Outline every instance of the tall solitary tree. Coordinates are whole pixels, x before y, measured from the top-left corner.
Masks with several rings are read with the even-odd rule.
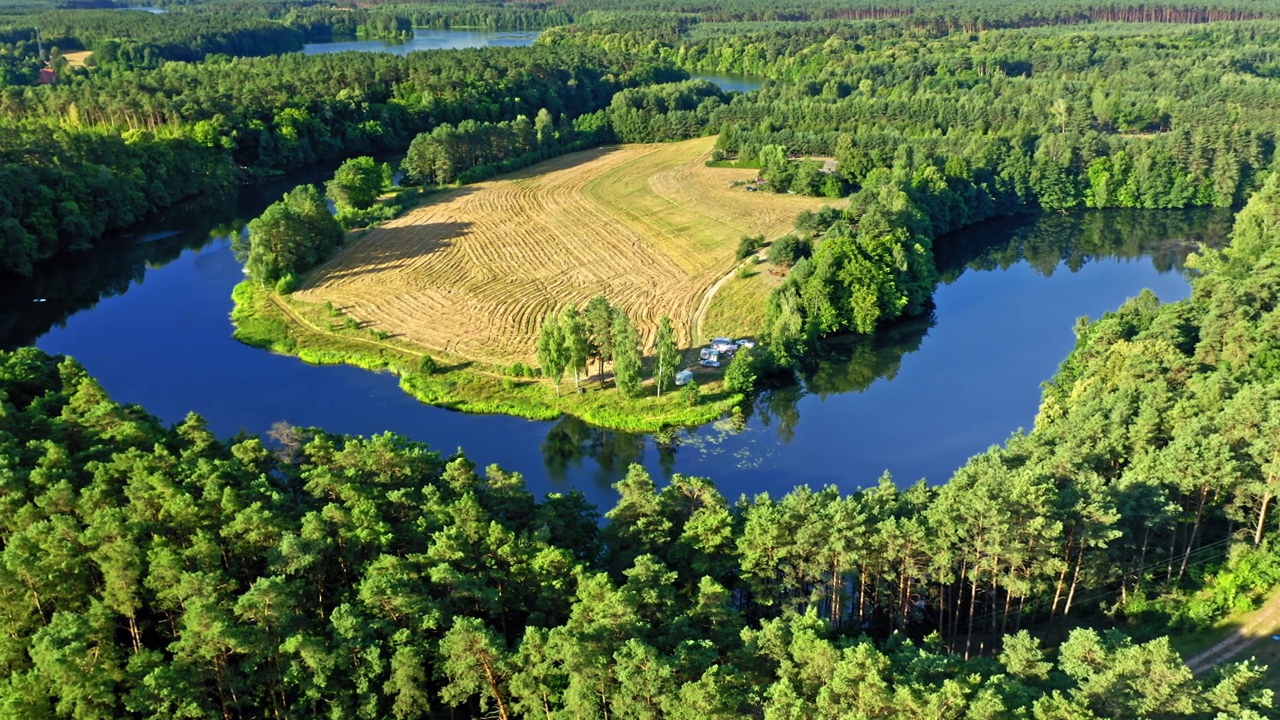
[[[537,359],[542,368],[545,375],[552,380],[555,386],[557,396],[560,395],[560,382],[569,359],[564,336],[557,315],[553,313],[547,316],[540,331],[537,343]]]
[[[665,316],[660,320],[656,338],[656,351],[654,379],[659,398],[663,388],[674,381],[680,359],[680,354],[676,341],[673,327],[669,317]]]
[[[534,121],[534,129],[538,145],[544,147],[550,144],[554,141],[554,124],[553,119],[550,113],[546,108],[541,108],[537,114]]]
[[[641,382],[642,356],[639,335],[631,321],[621,309],[617,309],[614,314],[613,329],[613,348],[615,383],[621,394],[633,398],[639,394]]]
[[[599,380],[602,389],[604,384],[604,363],[613,360],[614,352],[614,335],[613,330],[614,310],[605,297],[601,295],[594,298],[586,305],[584,313],[589,339],[590,354],[598,360],[600,369]]]
[[[580,387],[580,371],[585,371],[590,349],[587,326],[582,317],[575,306],[569,305],[562,312],[560,318],[560,327],[567,355],[568,367],[572,369],[576,388]]]

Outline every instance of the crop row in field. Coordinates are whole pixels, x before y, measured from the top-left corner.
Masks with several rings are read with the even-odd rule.
[[[753,178],[755,171],[704,167],[714,139],[704,138],[679,143],[602,148],[566,156],[510,176],[453,190],[359,238],[309,278],[298,297],[304,301],[331,302],[353,318],[412,345],[453,355],[499,363],[530,360],[542,318],[572,303],[580,306],[601,293],[635,320],[647,345],[651,343],[660,317],[670,315],[688,345],[701,339],[692,337],[705,293],[734,265],[733,252],[741,235],[761,233],[773,237],[789,229],[797,212],[821,206],[819,199],[746,192],[732,183]]]

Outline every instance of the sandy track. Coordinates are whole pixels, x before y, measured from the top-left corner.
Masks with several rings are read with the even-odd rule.
[[[1187,660],[1186,663],[1196,676],[1201,675],[1219,664],[1238,659],[1257,643],[1272,643],[1271,635],[1280,631],[1280,592],[1274,592],[1266,604],[1249,616],[1245,623],[1212,647]]]

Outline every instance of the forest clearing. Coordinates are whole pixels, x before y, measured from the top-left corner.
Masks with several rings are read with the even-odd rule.
[[[66,52],[62,54],[70,67],[85,67],[85,61],[92,55],[92,51],[87,50],[83,51]]]
[[[634,319],[646,348],[651,347],[660,317],[671,316],[682,344],[695,343],[696,314],[708,289],[735,266],[734,248],[742,234],[763,234],[770,239],[788,231],[799,211],[817,209],[829,201],[796,195],[747,192],[733,182],[754,179],[755,170],[705,167],[716,138],[706,137],[675,143],[606,147],[564,156],[506,176],[453,190],[365,234],[311,274],[295,297],[308,302],[330,302],[355,320],[412,345],[457,356],[502,363],[532,359],[539,326],[547,314],[602,294]]]

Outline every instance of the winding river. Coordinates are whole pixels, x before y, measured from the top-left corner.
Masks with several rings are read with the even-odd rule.
[[[938,255],[945,282],[937,290],[933,315],[901,322],[866,340],[828,343],[816,368],[797,384],[763,393],[745,417],[657,437],[604,431],[574,420],[538,422],[503,416],[468,415],[426,406],[399,391],[395,376],[348,367],[318,367],[242,345],[231,339],[230,290],[243,276],[230,248],[230,237],[296,183],[325,180],[333,169],[317,168],[279,181],[181,205],[85,255],[0,287],[0,347],[30,345],[76,357],[120,401],[139,404],[171,424],[196,411],[220,435],[265,432],[276,420],[363,435],[389,431],[428,443],[447,455],[461,446],[481,466],[494,463],[522,472],[536,493],[580,489],[605,509],[613,504],[611,485],[635,461],[662,477],[674,472],[712,477],[726,495],[786,492],[795,485],[837,483],[844,491],[873,483],[887,470],[902,485],[924,478],[941,483],[969,457],[1033,422],[1042,383],[1074,345],[1071,329],[1077,315],[1097,316],[1147,287],[1168,301],[1189,292],[1181,261],[1198,241],[1221,242],[1229,228],[1230,214],[1216,211],[1117,211],[1026,217],[987,223],[938,240]]]
[[[903,321],[869,339],[827,342],[820,362],[793,385],[763,392],[744,416],[657,437],[604,431],[568,417],[557,422],[536,422],[504,416],[467,415],[423,405],[400,391],[395,376],[342,366],[318,367],[241,345],[231,338],[230,289],[243,277],[229,240],[270,203],[298,183],[325,181],[333,166],[308,169],[281,180],[183,204],[80,256],[41,270],[37,277],[0,283],[0,347],[31,345],[78,358],[118,401],[140,404],[170,424],[198,412],[221,436],[264,432],[277,421],[353,434],[398,433],[449,454],[461,447],[482,467],[493,462],[522,473],[537,494],[579,489],[605,510],[616,498],[610,486],[636,461],[663,478],[675,472],[711,477],[726,496],[785,493],[798,484],[836,484],[847,491],[874,483],[887,470],[901,486],[920,480],[942,482],[969,457],[1033,423],[1040,387],[1073,346],[1072,326],[1079,315],[1097,316],[1148,287],[1166,301],[1189,292],[1182,261],[1198,242],[1221,243],[1230,227],[1231,214],[1220,211],[1112,211],[1016,218],[979,225],[939,240],[936,250],[943,281],[931,316]],[[537,34],[418,30],[412,42],[391,46],[379,40],[308,45],[307,53],[352,50],[399,52],[490,44],[531,44]],[[702,76],[743,92],[759,86],[750,77]]]

